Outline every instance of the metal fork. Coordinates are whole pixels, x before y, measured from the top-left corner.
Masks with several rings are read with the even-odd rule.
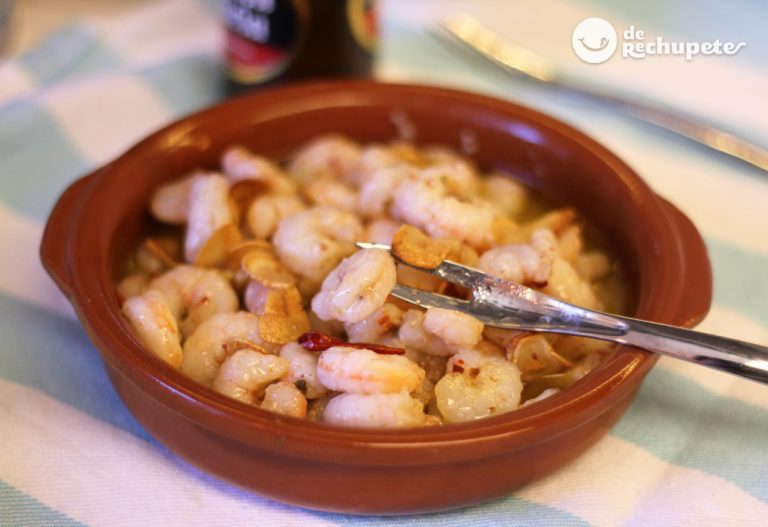
[[[506,41],[469,15],[456,13],[440,22],[446,36],[451,36],[454,41],[467,47],[482,57],[505,70],[571,95],[607,104],[635,118],[675,133],[688,139],[768,172],[768,150],[745,139],[672,109],[637,100],[630,100],[580,83],[575,79],[566,78],[548,59],[520,45]]]
[[[768,384],[768,347],[672,326],[586,309],[554,298],[522,285],[493,277],[475,269],[447,260],[434,269],[417,268],[394,255],[396,261],[473,291],[472,300],[466,300],[421,290],[398,283],[391,294],[395,297],[423,308],[436,307],[455,310],[471,315],[487,325],[505,329],[557,333],[599,339],[636,347],[684,360],[766,384]],[[370,243],[356,243],[359,248],[384,250],[392,254],[390,246]]]

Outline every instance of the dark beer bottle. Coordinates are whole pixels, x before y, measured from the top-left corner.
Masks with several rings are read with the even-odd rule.
[[[246,89],[261,87],[294,80],[333,77],[370,77],[372,67],[372,55],[375,47],[377,30],[376,0],[224,0],[224,18],[226,29],[226,56],[230,91],[236,93]]]

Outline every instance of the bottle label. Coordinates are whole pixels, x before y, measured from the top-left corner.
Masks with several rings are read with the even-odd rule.
[[[377,0],[347,0],[347,18],[350,29],[353,36],[356,41],[362,48],[370,53],[374,51],[376,45],[378,32]]]
[[[234,80],[246,84],[258,84],[271,80],[282,72],[290,63],[299,46],[309,14],[309,6],[307,0],[224,0],[224,13],[226,24],[226,55],[229,67],[229,74]]]

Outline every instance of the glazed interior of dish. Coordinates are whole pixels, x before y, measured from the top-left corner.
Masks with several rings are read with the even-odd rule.
[[[298,149],[287,163],[279,164],[236,145],[224,151],[219,172],[199,171],[157,188],[147,206],[157,224],[131,255],[116,287],[124,314],[145,348],[202,385],[247,404],[291,416],[355,427],[407,427],[469,421],[514,410],[565,389],[591,370],[613,351],[611,344],[574,337],[507,331],[487,327],[466,314],[433,308],[423,311],[389,296],[396,282],[452,296],[467,297],[467,291],[400,263],[381,249],[356,250],[355,241],[389,244],[400,259],[425,268],[446,258],[588,308],[622,313],[629,309],[625,275],[598,235],[571,208],[557,208],[506,174],[482,171],[470,158],[439,146],[416,146],[404,142],[362,145],[340,136],[323,136]]]

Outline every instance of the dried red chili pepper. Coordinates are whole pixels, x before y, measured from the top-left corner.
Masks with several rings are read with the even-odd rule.
[[[301,335],[298,339],[298,343],[305,349],[309,351],[323,351],[335,346],[339,346],[370,350],[380,354],[401,355],[405,353],[405,349],[370,343],[351,343],[317,331],[310,331]]]

